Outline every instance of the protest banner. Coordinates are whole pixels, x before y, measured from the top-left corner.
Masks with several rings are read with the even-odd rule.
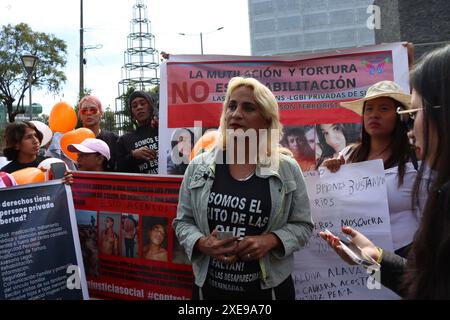
[[[74,172],[75,182],[72,187],[81,245],[89,290],[92,297],[104,299],[144,299],[161,300],[190,299],[193,281],[192,268],[183,248],[179,244],[172,228],[172,221],[175,217],[181,177],[147,176],[134,174]]]
[[[295,254],[295,270],[293,275],[297,299],[308,300],[379,299],[398,299],[397,295],[382,286],[379,281],[383,274],[360,266],[346,264],[323,239],[319,237],[319,232],[328,229],[336,235],[342,234],[341,226],[349,226],[361,232],[379,246],[388,250],[392,250],[392,242],[387,194],[384,169],[382,160],[373,160],[347,165],[343,165],[337,173],[330,173],[326,168],[320,168],[320,171],[312,171],[305,175],[310,201],[312,215],[315,226],[313,233],[307,245]]]
[[[271,89],[278,101],[281,121],[285,127],[286,132],[301,136],[304,146],[295,156],[304,171],[314,169],[316,165],[340,151],[347,145],[356,142],[359,137],[361,117],[357,114],[339,106],[339,102],[358,99],[364,96],[368,87],[382,80],[392,80],[398,83],[405,91],[409,93],[407,49],[400,43],[394,43],[337,51],[320,53],[258,57],[242,56],[171,55],[169,60],[161,65],[160,109],[159,136],[165,138],[159,140],[159,174],[180,174],[178,170],[171,171],[172,162],[182,161],[189,157],[180,157],[174,160],[172,155],[186,149],[186,145],[193,146],[207,129],[217,128],[228,82],[232,77],[239,76],[256,78]],[[328,130],[340,131],[342,143],[335,146],[328,145],[322,133]],[[170,152],[180,140],[185,141],[188,137],[191,141],[174,152]],[[191,135],[181,138],[177,130],[182,129]],[[281,142],[284,146],[293,149],[286,140]],[[332,127],[332,123],[339,126]]]
[[[58,181],[46,182],[46,183],[12,187],[0,189],[0,300],[75,299],[89,299],[77,230],[75,214],[70,188]]]

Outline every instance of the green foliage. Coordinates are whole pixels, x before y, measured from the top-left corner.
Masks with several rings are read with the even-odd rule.
[[[75,128],[82,128],[83,126],[81,119],[78,115],[79,115],[78,111],[79,107],[78,103],[84,96],[91,95],[92,93],[92,89],[86,88],[84,88],[82,92],[80,92],[77,103],[76,104],[74,107],[77,117],[77,123]]]
[[[66,80],[66,76],[61,69],[66,65],[67,46],[65,42],[51,34],[35,32],[25,23],[21,23],[14,26],[9,24],[1,27],[0,32],[0,100],[7,108],[9,121],[13,122],[16,115],[24,112],[22,105],[24,94],[28,88],[29,84],[27,75],[22,64],[21,55],[30,54],[38,56],[39,60],[34,71],[32,82],[33,89],[44,89],[48,92],[53,93],[59,93],[61,86]]]
[[[116,128],[116,124],[115,115],[113,111],[108,107],[104,110],[100,125],[101,129],[110,131],[115,132]]]
[[[35,120],[45,123],[47,125],[49,125],[49,115],[45,114],[42,114],[38,116]]]
[[[121,126],[118,131],[126,132],[130,132],[134,130],[135,128],[135,123],[133,119],[132,119],[130,106],[128,105],[128,101],[129,97],[134,90],[135,92],[135,87],[129,87],[127,91],[120,97],[122,103],[123,109],[123,111],[121,111],[117,112],[117,117],[119,118],[119,122]]]

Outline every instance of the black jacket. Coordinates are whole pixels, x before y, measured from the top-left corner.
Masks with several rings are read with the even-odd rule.
[[[132,157],[131,152],[144,146],[146,146],[157,151],[158,153],[158,129],[152,128],[149,124],[138,128],[133,132],[127,133],[119,138],[118,143],[118,150],[117,157],[118,171],[123,172],[135,173],[158,174],[158,158],[151,160],[137,160]]]
[[[403,277],[407,269],[407,260],[392,252],[384,251],[383,254],[383,258],[381,264],[381,283],[401,296],[405,296],[407,288],[403,288],[402,283]],[[449,205],[450,201],[449,202],[450,181],[442,186],[436,191],[438,195],[437,200],[437,208],[442,211],[448,213],[450,209]],[[450,295],[444,292],[441,298],[447,299]],[[446,252],[440,254],[449,254],[448,249]],[[431,251],[436,248],[430,248]],[[448,269],[444,267],[445,271]]]
[[[401,287],[403,275],[405,273],[407,260],[396,254],[392,252],[387,251],[383,251],[383,257],[381,263],[381,269],[380,280],[383,285],[396,293],[401,296],[404,296],[405,293],[403,292]]]
[[[16,171],[30,167],[34,167],[36,168],[40,163],[41,162],[47,158],[42,156],[37,156],[36,160],[32,162],[28,163],[20,163],[15,160],[12,161],[0,169],[0,171],[6,172],[8,173],[12,173]]]
[[[110,151],[110,160],[108,161],[106,170],[112,172],[117,171],[117,160],[118,144],[117,139],[118,141],[118,136],[114,133],[109,131],[103,130],[102,129],[96,138],[101,140],[107,143],[109,147]]]

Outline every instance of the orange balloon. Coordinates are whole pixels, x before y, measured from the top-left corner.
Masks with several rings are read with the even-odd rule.
[[[210,130],[205,133],[196,143],[193,148],[190,154],[189,160],[191,160],[196,156],[206,151],[210,151],[215,146],[219,139],[219,132],[215,130]]]
[[[85,128],[78,128],[78,129],[67,132],[61,137],[60,142],[61,149],[67,157],[68,157],[74,161],[78,160],[77,159],[77,153],[68,151],[68,145],[73,144],[78,144],[82,143],[85,139],[90,138],[95,138],[95,134],[89,129]]]
[[[73,107],[65,102],[57,102],[53,107],[50,114],[49,119],[49,126],[53,132],[58,132],[65,133],[75,128],[77,123],[77,116]]]
[[[27,168],[26,168],[16,171],[11,174],[15,179],[18,185],[28,184],[33,183],[44,182],[45,180],[45,173],[41,170],[37,168],[31,167]]]

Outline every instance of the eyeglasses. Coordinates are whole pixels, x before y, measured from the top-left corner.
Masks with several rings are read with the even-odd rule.
[[[400,121],[404,123],[405,124],[408,131],[412,130],[413,126],[414,126],[414,122],[417,112],[423,109],[423,108],[410,109],[404,110],[400,107],[398,107],[396,112],[400,117]]]
[[[400,108],[402,107],[398,107],[396,111],[401,117],[402,119],[402,115],[406,115],[413,120],[415,119],[417,112],[424,109],[423,107],[421,108],[410,109],[404,110]],[[440,106],[433,106],[430,108],[434,109],[438,109],[442,107]],[[402,120],[403,122],[403,119]]]
[[[97,108],[84,108],[80,110],[80,112],[82,115],[86,115],[90,114],[94,115],[100,112],[99,111]]]

